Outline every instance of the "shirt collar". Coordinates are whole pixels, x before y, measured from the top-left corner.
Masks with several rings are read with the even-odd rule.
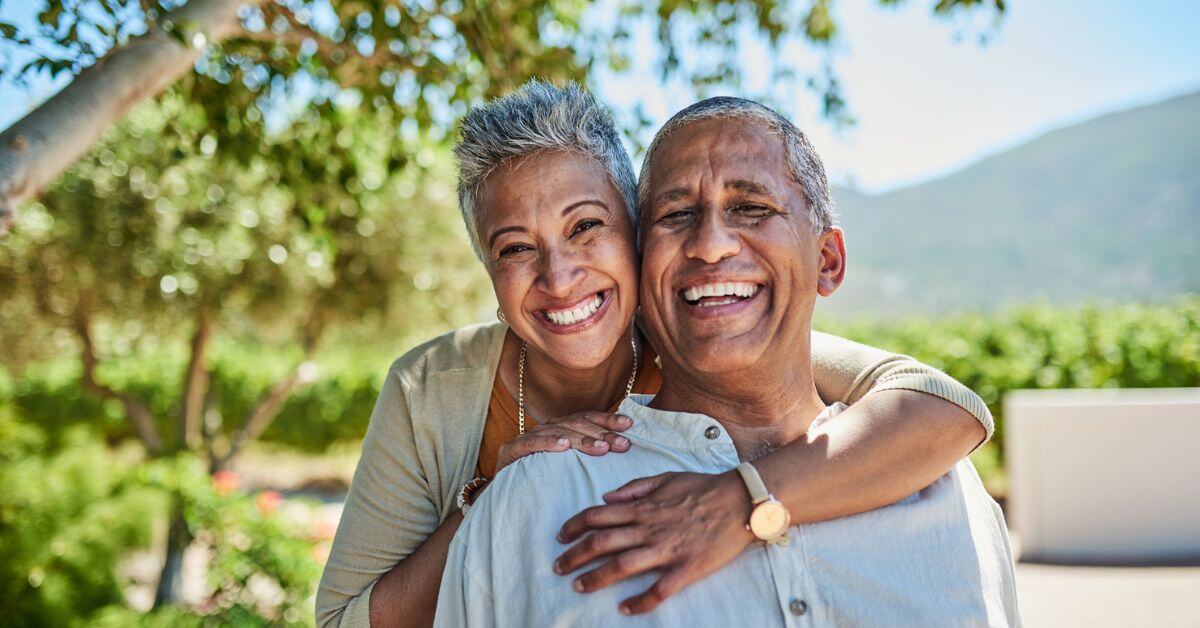
[[[625,433],[637,438],[649,440],[665,446],[682,449],[706,449],[718,445],[733,447],[732,441],[723,426],[713,418],[703,414],[660,410],[649,407],[654,395],[634,394],[627,397],[620,406],[618,412],[633,419],[633,424]]]
[[[726,446],[733,449],[732,440],[720,422],[704,414],[661,410],[649,407],[654,395],[631,394],[620,405],[617,413],[630,417],[634,424],[624,433],[633,437],[649,440],[668,447],[691,450],[708,449],[714,446]],[[826,408],[814,419],[809,429],[814,428],[843,411],[847,406],[839,402]]]

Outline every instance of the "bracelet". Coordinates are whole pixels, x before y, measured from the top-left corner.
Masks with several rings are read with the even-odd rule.
[[[485,477],[476,477],[465,484],[458,493],[457,498],[457,506],[465,518],[473,500],[473,496],[484,486],[490,481]]]

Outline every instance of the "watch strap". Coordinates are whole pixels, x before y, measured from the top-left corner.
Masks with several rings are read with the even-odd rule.
[[[771,496],[756,468],[749,462],[742,462],[736,468],[746,486],[751,498],[753,504],[757,505],[768,500]]]

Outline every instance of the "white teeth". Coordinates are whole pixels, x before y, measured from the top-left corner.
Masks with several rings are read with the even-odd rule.
[[[731,297],[748,298],[754,296],[760,288],[757,284],[748,282],[725,282],[721,283],[711,283],[687,288],[683,292],[684,298],[691,303],[706,297]],[[718,302],[707,303],[706,305],[721,305],[733,302],[738,299],[722,299]]]
[[[603,299],[600,294],[596,294],[593,299],[585,304],[572,309],[555,311],[546,311],[546,316],[554,323],[558,325],[569,325],[577,323],[587,319],[595,313],[603,303]]]

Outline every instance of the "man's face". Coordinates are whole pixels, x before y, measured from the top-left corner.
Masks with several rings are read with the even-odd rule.
[[[666,138],[656,150],[648,169],[646,204],[642,211],[643,254],[641,300],[644,318],[664,358],[688,371],[703,373],[731,373],[756,365],[778,365],[783,368],[796,364],[807,346],[815,295],[831,295],[843,278],[845,253],[841,230],[834,228],[816,236],[803,192],[790,175],[782,140],[761,122],[736,118],[719,118],[686,125]]]

